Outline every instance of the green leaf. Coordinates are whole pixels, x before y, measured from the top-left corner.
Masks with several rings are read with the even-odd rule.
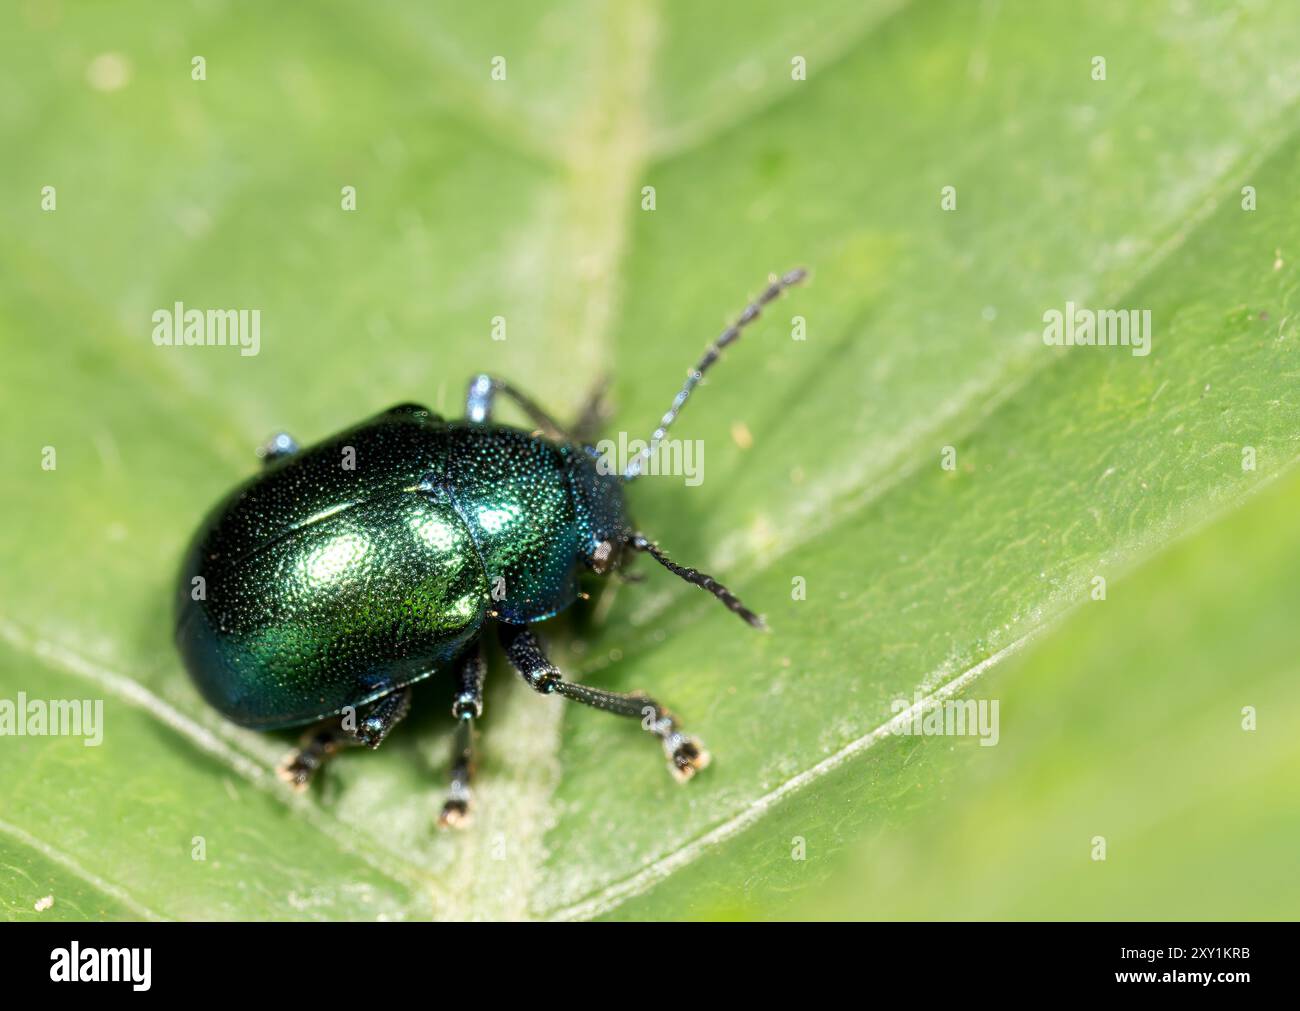
[[[1056,634],[1000,670],[977,692],[1002,697],[1005,748],[976,749],[965,768],[948,767],[946,749],[926,747],[910,764],[920,789],[936,789],[945,795],[927,816],[876,849],[854,853],[853,884],[837,883],[837,902],[819,895],[814,915],[931,916],[1114,919],[1292,919],[1300,894],[1294,867],[1300,812],[1287,802],[1300,764],[1300,743],[1292,731],[1300,714],[1294,687],[1299,672],[1293,627],[1300,599],[1295,577],[1300,541],[1294,520],[1300,500],[1300,475],[1293,473],[1257,500],[1124,582],[1114,584],[1105,604],[1089,605]],[[1093,858],[1097,836],[1105,840],[1105,862]],[[902,872],[888,881],[884,868]]]
[[[1292,521],[1300,504],[1300,473],[1293,472],[1248,504],[1108,586],[1107,599],[1083,604],[1060,625],[1003,663],[974,671],[943,696],[999,704],[997,746],[984,747],[976,736],[879,735],[809,787],[771,806],[762,831],[735,835],[664,883],[613,911],[619,917],[655,915],[672,906],[697,917],[779,916],[891,919],[1290,919],[1300,896],[1293,869],[1300,814],[1287,802],[1300,761],[1300,745],[1291,729],[1300,716],[1293,687],[1299,668],[1292,628],[1300,597],[1294,574],[1300,555],[1300,532]],[[826,850],[849,833],[863,840],[830,861]]]
[[[78,4],[23,7],[1,42],[0,139],[22,156],[0,162],[0,334],[4,355],[0,697],[103,698],[104,744],[65,738],[0,738],[0,911],[9,916],[422,918],[769,913],[805,887],[790,867],[790,811],[816,812],[813,878],[860,851],[862,834],[887,823],[903,839],[944,817],[877,743],[894,701],[994,672],[1010,651],[1169,542],[1289,468],[1300,452],[1295,325],[1297,24],[1284,3],[1245,3],[1194,13],[1114,1],[1076,12],[1040,3],[821,6],[558,3],[534,10],[390,3],[319,10]],[[291,738],[238,731],[201,704],[171,649],[168,604],[180,550],[207,506],[256,467],[252,448],[281,427],[312,441],[392,403],[413,399],[455,415],[470,374],[500,372],[565,416],[602,371],[614,374],[615,430],[644,438],[706,342],[769,272],[803,264],[815,273],[728,353],[673,432],[706,446],[703,484],[646,478],[632,490],[637,521],[674,556],[716,574],[767,615],[774,633],[757,636],[697,592],[653,571],[547,630],[561,666],[603,688],[652,690],[709,743],[716,765],[681,789],[638,728],[533,695],[498,663],[488,691],[476,825],[458,837],[435,834],[450,741],[446,683],[425,683],[414,716],[376,753],[342,757],[308,798],[289,797],[270,771]],[[261,353],[153,346],[151,313],[175,303],[262,309]],[[1067,304],[1152,311],[1153,349],[1044,347],[1043,314]],[[896,916],[932,867],[910,860],[886,907]],[[1082,689],[1044,676],[1032,683],[1049,714]],[[973,779],[983,753],[1034,755],[1031,740],[959,750]],[[1045,897],[1078,895],[1092,866],[1044,879]],[[1183,868],[1206,867],[1214,849],[1185,838]],[[1175,683],[1175,654],[1138,697]],[[340,210],[341,187],[356,186],[357,211]],[[44,186],[56,187],[57,211],[40,209]],[[507,80],[490,79],[493,57],[507,58]]]

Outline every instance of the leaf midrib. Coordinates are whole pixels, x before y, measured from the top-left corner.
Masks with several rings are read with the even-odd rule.
[[[63,870],[72,875],[106,899],[121,904],[145,920],[160,921],[168,919],[137,900],[119,885],[99,877],[86,869],[69,856],[50,844],[26,831],[0,819],[0,834],[59,866]]]
[[[39,664],[89,682],[157,722],[164,729],[206,757],[217,762],[254,787],[299,814],[310,815],[306,821],[342,855],[359,858],[394,883],[409,890],[418,887],[427,888],[436,884],[435,879],[400,851],[391,849],[381,836],[364,835],[385,848],[385,860],[374,859],[364,846],[350,845],[343,836],[358,835],[355,828],[337,817],[330,809],[304,802],[295,803],[295,798],[273,781],[260,759],[240,749],[223,723],[219,734],[202,727],[195,720],[171,706],[139,682],[63,646],[38,639],[7,618],[0,615],[0,641]],[[338,829],[334,832],[325,827],[331,823]],[[91,669],[98,669],[100,676],[92,675]]]

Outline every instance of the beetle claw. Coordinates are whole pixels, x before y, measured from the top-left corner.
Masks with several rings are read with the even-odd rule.
[[[444,804],[438,819],[438,825],[440,829],[463,829],[469,826],[471,817],[468,803],[464,800],[454,799],[449,799]]]
[[[683,738],[671,752],[669,769],[678,783],[684,783],[693,778],[695,774],[709,765],[711,761],[711,755],[697,740],[690,738]]]
[[[305,760],[302,751],[293,751],[286,755],[275,769],[278,777],[297,793],[302,793],[306,791],[316,767]]]
[[[386,729],[378,729],[363,724],[354,733],[355,740],[358,744],[371,750],[377,749],[382,742],[386,734]]]

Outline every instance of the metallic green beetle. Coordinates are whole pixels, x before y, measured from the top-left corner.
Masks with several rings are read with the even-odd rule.
[[[645,552],[678,576],[708,591],[751,625],[763,622],[712,577],[674,563],[630,524],[622,486],[637,477],[705,371],[769,302],[805,276],[801,269],[774,279],[704,353],[652,437],[621,473],[611,470],[588,440],[599,413],[595,400],[573,433],[566,432],[532,401],[502,381],[482,374],[470,382],[466,420],[447,422],[417,404],[402,404],[305,450],[281,434],[262,449],[266,468],[221,501],[200,526],[184,558],[176,593],[176,641],[190,675],[207,701],[239,725],[265,730],[318,722],[279,770],[290,784],[303,789],[326,759],[348,744],[376,747],[409,709],[411,684],[449,668],[455,675],[453,714],[457,721],[451,790],[439,824],[464,825],[469,813],[474,719],[482,713],[483,633],[493,623],[509,661],[532,688],[637,719],[662,742],[674,775],[684,781],[708,763],[708,754],[661,705],[643,694],[614,694],[564,680],[547,658],[530,626],[562,611],[577,599],[579,571],[607,574],[620,569],[627,552]],[[537,426],[535,432],[508,427],[490,420],[498,393],[514,400]]]

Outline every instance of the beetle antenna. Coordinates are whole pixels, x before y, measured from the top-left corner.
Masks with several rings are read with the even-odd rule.
[[[661,565],[685,581],[706,590],[722,602],[727,609],[736,614],[751,626],[760,630],[766,630],[767,626],[763,618],[746,608],[740,600],[724,586],[710,576],[695,569],[677,564],[665,555],[656,544],[639,533],[633,533],[625,543],[634,550],[648,554]]]
[[[723,349],[736,340],[744,328],[758,318],[763,308],[774,300],[787,288],[803,281],[807,275],[806,269],[798,268],[780,276],[770,275],[768,286],[758,297],[746,307],[734,323],[727,327],[711,345],[692,370],[653,434],[647,446],[628,463],[623,475],[623,481],[630,481],[639,476],[645,463],[654,453],[686,401],[707,370],[718,360]]]

